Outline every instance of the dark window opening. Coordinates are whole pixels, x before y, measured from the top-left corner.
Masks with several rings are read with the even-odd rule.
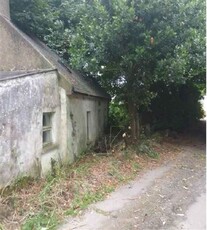
[[[89,111],[87,111],[87,140],[89,141],[91,138],[90,134],[91,135],[90,133],[92,131],[90,130],[91,128],[91,112]]]
[[[43,113],[43,135],[42,133],[43,146],[45,146],[53,142],[52,139],[52,121],[53,113]]]

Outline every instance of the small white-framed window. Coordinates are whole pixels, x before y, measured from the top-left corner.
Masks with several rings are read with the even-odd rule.
[[[45,112],[47,113],[43,113],[43,121],[42,119],[43,126],[42,139],[43,143],[43,147],[48,146],[48,145],[53,143],[53,129],[52,125],[53,113],[51,112]]]

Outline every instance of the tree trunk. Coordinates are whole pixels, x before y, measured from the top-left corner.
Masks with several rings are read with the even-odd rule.
[[[132,141],[136,140],[139,136],[139,116],[136,105],[130,100],[129,102],[128,100],[128,108],[130,119],[131,133]]]

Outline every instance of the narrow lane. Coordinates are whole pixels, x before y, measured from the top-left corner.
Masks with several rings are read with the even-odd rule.
[[[161,167],[148,172],[140,179],[138,179],[112,193],[110,197],[104,201],[91,206],[89,208],[84,215],[74,218],[68,219],[66,224],[60,227],[59,230],[70,230],[74,229],[83,230],[128,230],[132,229],[141,230],[146,230],[150,229],[159,230],[163,229],[172,230],[179,230],[183,229],[196,230],[206,230],[205,211],[206,207],[205,200],[206,196],[205,191],[206,176],[205,169],[205,144],[200,142],[192,143],[188,143],[182,146],[182,152],[173,162],[169,162]]]

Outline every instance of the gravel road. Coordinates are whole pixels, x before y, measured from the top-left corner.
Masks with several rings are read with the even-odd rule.
[[[138,178],[129,184],[120,188],[111,194],[110,197],[103,201],[90,206],[82,215],[75,218],[69,218],[63,225],[59,227],[59,230],[113,230],[117,229],[122,230],[146,230],[150,229],[159,230],[165,229],[170,230],[179,230],[183,229],[196,230],[206,230],[205,214],[206,208],[206,194],[205,188],[206,182],[205,161],[205,144],[197,140],[190,140],[179,143],[182,149],[181,153],[173,160],[166,162],[160,167],[146,172],[143,176]]]

